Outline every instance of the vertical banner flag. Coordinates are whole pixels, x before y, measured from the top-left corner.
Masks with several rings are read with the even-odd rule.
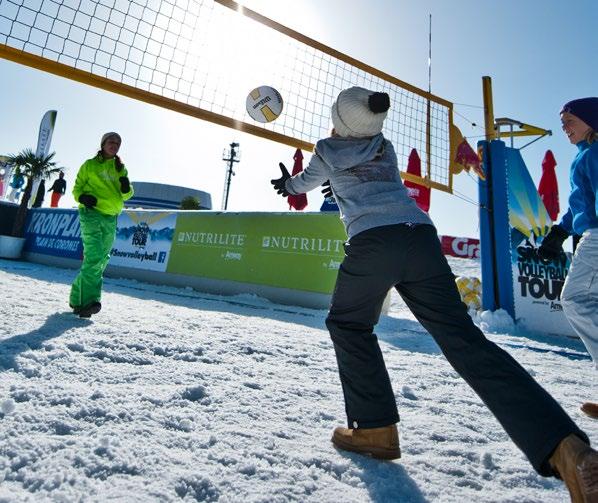
[[[50,149],[50,145],[55,124],[57,115],[57,111],[53,110],[49,110],[44,115],[41,121],[38,135],[38,139],[36,151],[36,155],[38,158],[47,156]],[[36,198],[38,188],[41,180],[37,179],[32,181],[33,183],[31,195],[28,206],[31,208]]]
[[[304,194],[293,195],[289,195],[288,198],[289,207],[299,211],[303,210],[307,205],[307,196],[304,192]],[[303,155],[300,149],[297,149],[293,157],[294,161],[294,164],[292,172],[292,176],[293,176],[303,171]]]
[[[550,217],[553,222],[557,219],[560,210],[559,203],[558,184],[555,172],[555,168],[557,164],[553,154],[551,150],[547,150],[542,163],[542,174],[538,188],[538,192]]]
[[[428,213],[430,206],[431,188],[405,179],[404,184],[408,191],[409,196],[416,201],[419,208]],[[408,173],[421,177],[421,160],[415,148],[413,148],[408,159],[407,173]]]

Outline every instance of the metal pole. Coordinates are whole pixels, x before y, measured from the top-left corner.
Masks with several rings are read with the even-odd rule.
[[[430,13],[429,18],[429,49],[428,68],[429,72],[428,73],[428,92],[431,93],[431,71],[432,49],[432,16]]]
[[[490,141],[496,139],[496,131],[494,127],[494,119],[493,106],[491,77],[487,76],[483,76],[483,91],[484,113],[486,140]]]
[[[430,99],[428,99],[426,105],[426,173],[425,177],[427,181],[431,179],[431,104]],[[428,84],[428,92],[431,93],[431,67],[432,47],[431,49],[432,37],[431,31],[432,25],[432,17],[430,13],[429,18],[429,44],[428,73],[429,80]]]
[[[234,174],[233,167],[235,162],[239,162],[235,148],[239,147],[238,143],[234,142],[230,144],[230,150],[227,157],[223,157],[223,160],[227,161],[227,172],[225,180],[225,185],[223,197],[222,209],[227,211],[228,200],[230,188],[231,181]]]
[[[228,163],[228,167],[226,180],[226,184],[224,204],[224,210],[227,210],[229,191],[230,191],[230,187],[233,171],[233,166],[235,153],[233,149],[231,149],[230,158]]]

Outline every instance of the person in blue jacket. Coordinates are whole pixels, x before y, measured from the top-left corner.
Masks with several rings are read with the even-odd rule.
[[[563,130],[571,143],[576,145],[578,150],[570,169],[570,180],[571,190],[568,203],[568,209],[559,223],[553,226],[540,245],[539,254],[542,259],[553,260],[563,253],[562,243],[571,235],[581,235],[561,295],[563,310],[569,322],[585,345],[595,364],[598,368],[598,97],[589,97],[570,101],[564,105],[560,113]],[[598,403],[587,402],[582,405],[582,410],[590,416],[598,419]]]
[[[25,178],[20,169],[21,168],[17,166],[12,177],[11,181],[9,185],[11,192],[8,194],[7,199],[12,202],[19,202],[20,197],[24,189],[25,183]]]
[[[391,106],[388,93],[354,87],[341,91],[331,108],[332,136],[317,141],[312,158],[304,171],[292,177],[281,162],[282,177],[270,181],[280,195],[300,194],[316,188],[328,179],[348,235],[344,258],[340,266],[326,322],[334,346],[345,404],[347,427],[336,427],[331,440],[337,448],[385,459],[400,458],[397,423],[399,416],[390,378],[374,331],[387,293],[394,286],[423,327],[431,334],[452,366],[474,390],[499,421],[513,441],[525,454],[539,474],[563,479],[574,501],[598,501],[598,453],[590,447],[588,438],[549,394],[508,353],[486,338],[470,317],[457,289],[454,276],[442,251],[435,227],[427,214],[419,209],[402,182],[393,145],[382,135],[383,123]]]

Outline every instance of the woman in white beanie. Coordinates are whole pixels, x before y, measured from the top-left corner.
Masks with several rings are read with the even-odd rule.
[[[590,448],[588,438],[556,402],[509,354],[487,339],[471,320],[458,292],[452,272],[443,254],[433,223],[409,196],[401,180],[393,146],[381,133],[390,103],[389,95],[354,86],[341,92],[331,109],[332,136],[317,142],[312,158],[304,171],[292,177],[281,162],[282,177],[271,181],[279,195],[300,194],[315,189],[328,179],[348,235],[344,259],[340,267],[326,323],[334,345],[345,402],[348,428],[337,427],[331,440],[338,448],[386,459],[400,458],[397,425],[399,417],[388,373],[373,329],[379,319],[384,298],[390,288],[395,287],[418,320],[435,339],[449,362],[476,392],[500,422],[514,442],[526,455],[537,472],[545,476],[561,476],[572,495],[598,498],[598,453]]]
[[[128,173],[118,154],[121,144],[121,138],[118,133],[110,132],[103,135],[100,144],[100,149],[95,157],[87,160],[79,169],[73,190],[74,199],[79,202],[79,216],[83,249],[83,260],[80,271],[71,287],[69,303],[75,314],[87,319],[101,310],[101,294],[103,279],[103,273],[108,263],[113,242],[115,237],[117,218],[124,206],[124,201],[133,196],[133,189],[128,177]]]

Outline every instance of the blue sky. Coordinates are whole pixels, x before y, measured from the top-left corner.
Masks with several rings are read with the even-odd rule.
[[[535,182],[539,180],[543,153],[550,148],[556,156],[562,209],[566,204],[569,165],[575,151],[561,132],[558,112],[563,103],[577,97],[597,95],[598,69],[594,63],[598,1],[574,0],[569,2],[532,0],[495,2],[463,0],[382,1],[248,0],[243,4],[312,38],[419,87],[428,88],[428,16],[432,13],[432,93],[455,103],[455,121],[473,146],[483,134],[481,77],[488,74],[493,80],[494,108],[496,117],[508,117],[552,130],[554,134],[524,149],[522,153]],[[226,168],[221,154],[232,140],[241,143],[242,156],[231,185],[229,211],[285,211],[289,206],[270,189],[269,179],[278,175],[278,161],[292,165],[293,149],[202,121],[128,99],[8,62],[0,59],[0,103],[3,119],[0,129],[0,153],[4,154],[35,146],[40,119],[47,109],[59,111],[52,144],[57,160],[69,169],[66,176],[71,186],[79,166],[97,150],[100,136],[109,129],[119,131],[123,138],[121,154],[133,179],[191,186],[211,193],[215,210],[220,208]],[[461,198],[433,191],[430,212],[441,234],[478,236],[477,207]],[[464,173],[455,178],[455,192],[477,200],[476,180]],[[318,211],[322,198],[316,190],[309,195],[309,210]],[[529,140],[517,139],[514,146],[523,146]],[[73,204],[68,198],[63,205]]]

